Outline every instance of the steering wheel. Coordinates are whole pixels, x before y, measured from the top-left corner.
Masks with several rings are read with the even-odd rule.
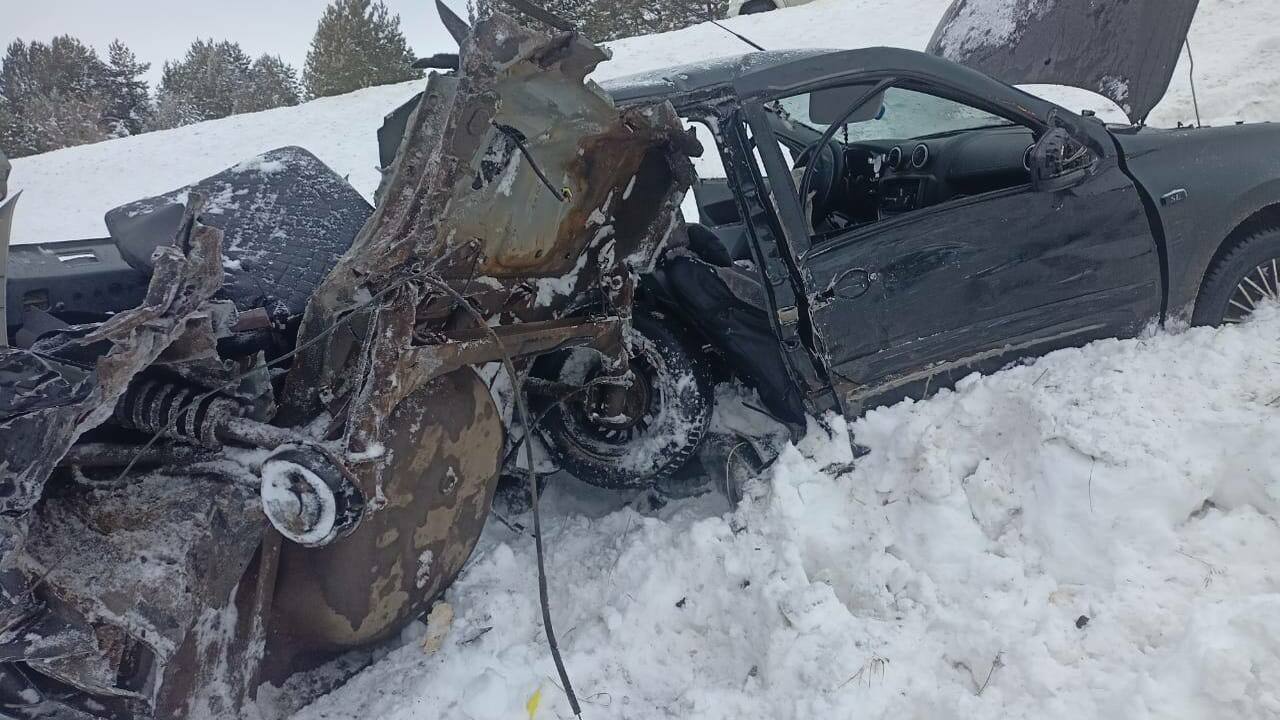
[[[805,149],[796,161],[795,168],[805,167],[806,169],[799,189],[802,205],[810,202],[807,198],[812,197],[810,206],[811,220],[811,228],[815,228],[830,215],[830,203],[841,180],[845,177],[846,171],[843,147],[834,138],[824,144],[816,143]],[[808,168],[809,163],[813,163],[813,168]]]

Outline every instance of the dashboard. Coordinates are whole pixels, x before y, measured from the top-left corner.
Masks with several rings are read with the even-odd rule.
[[[845,217],[852,224],[876,221],[958,198],[1019,186],[1030,182],[1030,150],[1034,142],[1032,130],[1019,126],[1001,126],[912,139],[856,142],[844,146],[846,175],[844,192],[833,194],[830,211]]]

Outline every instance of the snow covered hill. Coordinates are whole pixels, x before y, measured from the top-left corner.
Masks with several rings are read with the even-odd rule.
[[[420,90],[421,81],[358,91],[348,95],[166,131],[67,149],[15,161],[11,185],[25,190],[13,229],[13,244],[99,237],[106,233],[102,218],[108,209],[142,197],[162,193],[213,174],[255,155],[287,144],[306,147],[371,197],[379,179],[375,133],[384,115]],[[1202,0],[1189,37],[1196,57],[1197,88],[1205,122],[1280,120],[1280,6],[1272,0]],[[810,4],[773,13],[737,17],[725,23],[766,48],[896,46],[923,49],[949,0],[818,0]],[[601,67],[594,77],[598,80],[750,51],[749,46],[717,26],[705,24],[675,32],[612,42],[614,59]],[[1157,126],[1194,120],[1185,53],[1168,95],[1150,119]]]
[[[658,718],[722,720],[811,718],[1104,719],[1257,720],[1280,716],[1280,468],[1275,459],[1280,418],[1280,307],[1246,325],[1097,343],[985,378],[975,376],[929,400],[874,411],[852,428],[871,452],[852,467],[841,420],[832,437],[815,427],[799,448],[790,448],[736,512],[718,512],[701,500],[679,504],[665,521],[631,511],[585,512],[579,488],[553,488],[548,535],[553,616],[569,671],[589,719]],[[446,598],[457,615],[436,652],[424,649],[420,624],[404,634],[404,644],[332,694],[296,715],[296,720],[449,718],[463,720],[527,718],[526,703],[540,692],[539,718],[570,718],[541,630],[532,540],[491,522],[480,550]]]

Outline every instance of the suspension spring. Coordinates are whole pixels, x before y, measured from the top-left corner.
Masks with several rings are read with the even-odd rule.
[[[217,436],[220,429],[242,414],[239,404],[229,398],[218,396],[203,397],[208,391],[154,379],[132,384],[116,407],[115,420],[126,427],[149,433],[158,433],[165,437],[194,443],[210,449],[217,449],[222,446]]]

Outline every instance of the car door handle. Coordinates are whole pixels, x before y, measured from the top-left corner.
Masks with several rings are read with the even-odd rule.
[[[876,279],[877,275],[861,268],[852,268],[844,271],[834,278],[830,286],[831,293],[836,297],[847,300],[857,299],[866,293],[870,288],[872,282]]]

